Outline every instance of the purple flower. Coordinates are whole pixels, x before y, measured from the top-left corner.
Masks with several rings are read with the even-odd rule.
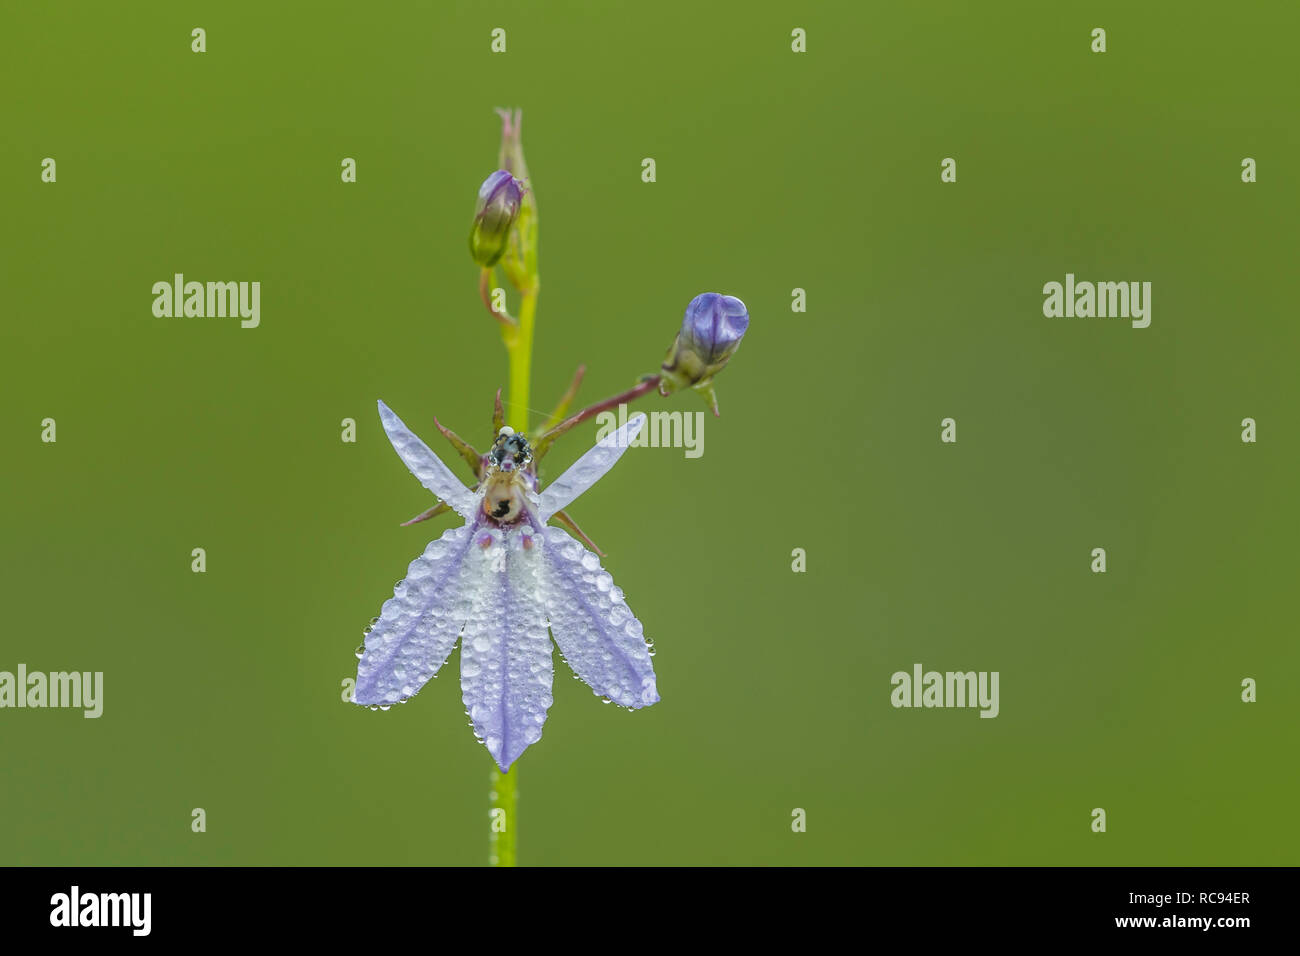
[[[462,698],[475,730],[503,772],[540,736],[552,699],[552,637],[571,668],[598,695],[635,710],[659,701],[650,648],[640,624],[596,556],[548,520],[589,488],[615,464],[646,421],[642,413],[605,438],[538,494],[527,440],[503,428],[478,487],[469,490],[383,402],[378,403],[381,421],[398,455],[420,482],[465,519],[465,524],[447,531],[410,564],[406,575],[367,632],[359,660],[354,703],[385,708],[413,696],[439,670],[460,638]]]
[[[749,315],[743,302],[736,297],[715,293],[705,293],[695,297],[687,307],[681,328],[662,366],[660,392],[665,395],[684,387],[692,387],[702,394],[718,415],[716,399],[712,387],[712,379],[727,364],[738,348],[748,328]]]
[[[491,174],[480,187],[469,241],[472,257],[480,266],[491,267],[499,261],[506,250],[511,229],[519,213],[523,196],[522,184],[513,177],[509,171],[502,169]]]

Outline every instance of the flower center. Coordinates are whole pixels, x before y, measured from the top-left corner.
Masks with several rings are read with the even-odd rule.
[[[517,471],[493,470],[487,480],[483,501],[484,513],[491,519],[500,524],[511,524],[519,520],[523,514],[525,505],[525,490],[522,472]]]

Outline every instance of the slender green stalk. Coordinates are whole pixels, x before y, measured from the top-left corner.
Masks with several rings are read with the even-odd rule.
[[[494,765],[490,777],[490,804],[489,866],[516,867],[516,843],[517,768],[517,764],[504,775]]]
[[[509,380],[507,422],[518,431],[527,434],[530,403],[531,365],[533,333],[537,299],[537,291],[535,287],[522,295],[518,325],[505,330],[504,338],[509,360]]]

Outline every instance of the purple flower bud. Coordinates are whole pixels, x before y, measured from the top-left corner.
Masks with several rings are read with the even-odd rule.
[[[727,363],[738,348],[748,328],[749,316],[744,303],[737,298],[716,293],[704,293],[694,298],[687,307],[681,329],[662,367],[660,391],[665,395],[684,387],[693,387],[703,395],[717,415],[717,404],[712,388],[712,379]]]
[[[506,250],[511,230],[519,213],[523,192],[521,184],[507,170],[499,170],[489,175],[480,188],[469,242],[472,257],[480,266],[491,267],[499,261]]]
[[[749,315],[743,302],[737,298],[716,293],[704,293],[694,298],[687,307],[681,331],[681,339],[684,345],[696,352],[705,363],[721,368],[738,347],[748,327]]]

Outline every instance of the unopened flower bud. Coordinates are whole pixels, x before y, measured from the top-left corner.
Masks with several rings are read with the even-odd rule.
[[[687,307],[682,326],[663,365],[660,392],[665,395],[684,387],[692,387],[701,393],[709,403],[714,413],[718,414],[716,399],[712,389],[712,379],[727,363],[737,350],[749,325],[749,315],[743,302],[737,298],[716,293],[706,293],[695,297]]]
[[[489,175],[480,188],[469,242],[471,254],[475,262],[486,268],[495,265],[506,251],[511,231],[520,210],[523,193],[522,185],[507,170],[499,170]]]

